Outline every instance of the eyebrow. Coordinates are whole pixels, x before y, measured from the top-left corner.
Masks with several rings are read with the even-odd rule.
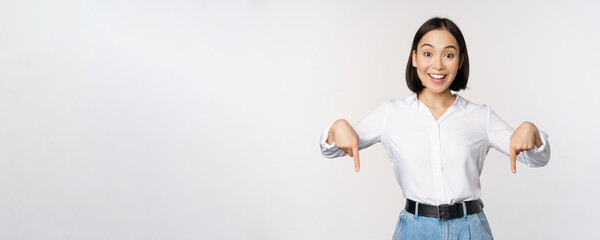
[[[456,47],[453,45],[449,45],[444,48],[452,48],[456,50],[457,51],[458,51],[457,47]],[[432,47],[433,49],[433,45],[426,43],[422,45],[421,48],[425,47],[426,46]]]

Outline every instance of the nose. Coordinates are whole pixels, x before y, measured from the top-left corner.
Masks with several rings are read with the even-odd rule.
[[[436,70],[440,70],[445,68],[445,65],[444,65],[442,57],[439,57],[438,59],[437,57],[433,65],[433,66]]]

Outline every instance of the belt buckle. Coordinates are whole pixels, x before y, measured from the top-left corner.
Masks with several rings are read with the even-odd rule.
[[[441,212],[441,208],[444,207],[451,206],[448,204],[441,204],[443,205],[438,205],[437,208],[438,220],[440,221],[444,221],[449,219],[447,219],[443,218]]]

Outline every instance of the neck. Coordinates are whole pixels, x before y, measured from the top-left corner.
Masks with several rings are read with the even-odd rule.
[[[456,96],[451,93],[450,88],[445,91],[440,93],[435,93],[430,91],[426,88],[425,87],[422,91],[417,94],[417,98],[429,107],[437,108],[440,107],[448,107],[454,103],[456,99]]]

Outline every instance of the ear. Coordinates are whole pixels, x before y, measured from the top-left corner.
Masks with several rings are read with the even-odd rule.
[[[413,67],[417,67],[416,60],[416,50],[413,50],[412,55],[412,63]]]
[[[462,54],[461,57],[459,64],[459,68],[457,69],[461,69],[463,64],[464,58],[464,54]]]

